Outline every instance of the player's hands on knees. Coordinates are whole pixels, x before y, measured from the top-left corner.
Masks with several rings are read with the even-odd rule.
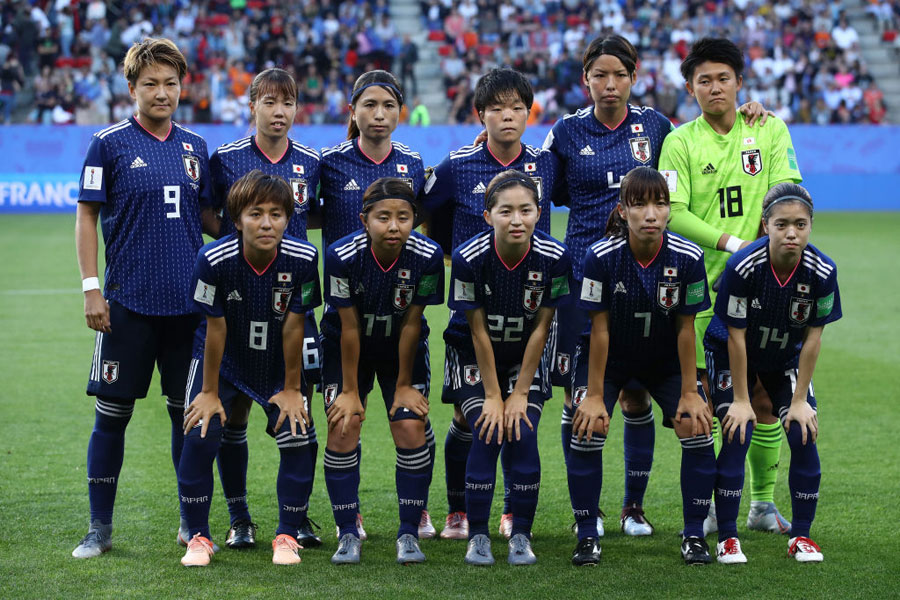
[[[755,425],[757,422],[757,418],[749,401],[739,401],[735,400],[731,405],[721,423],[723,432],[726,436],[727,442],[731,443],[734,437],[735,432],[740,432],[739,440],[741,444],[745,444],[747,423],[751,422]]]
[[[193,400],[185,410],[184,423],[184,433],[187,434],[197,424],[201,424],[201,438],[205,438],[211,418],[218,414],[222,425],[226,423],[226,414],[223,406],[217,394],[212,392],[201,391]]]
[[[751,101],[740,106],[739,111],[747,117],[747,123],[751,128],[758,120],[761,128],[765,123],[769,116],[776,116],[774,112],[766,110],[764,106],[760,103],[755,101]]]
[[[813,443],[817,441],[818,429],[817,413],[804,398],[802,401],[792,402],[786,415],[784,425],[786,431],[790,431],[791,422],[794,422],[801,427],[801,440],[803,445],[806,445],[808,439]]]
[[[420,391],[412,386],[398,386],[395,391],[393,404],[389,412],[390,418],[393,418],[398,411],[404,408],[409,410],[424,420],[429,411],[429,402]]]
[[[504,426],[506,433],[506,439],[509,441],[519,441],[521,438],[521,423],[524,422],[527,427],[533,431],[534,427],[527,415],[527,394],[515,391],[504,402],[503,409]]]
[[[504,405],[502,400],[498,397],[486,397],[482,408],[482,412],[474,425],[475,429],[478,430],[479,439],[483,439],[487,445],[491,442],[494,433],[496,433],[496,444],[502,444],[503,438]]]
[[[107,302],[99,289],[87,291],[84,295],[84,309],[87,326],[96,331],[107,333],[111,333],[110,320],[110,310]]]
[[[359,416],[361,422],[365,420],[365,411],[359,396],[357,392],[352,392],[342,391],[331,406],[326,411],[329,430],[332,430],[340,426],[341,430],[341,436],[346,435],[346,430],[351,418],[355,415]]]
[[[680,425],[685,418],[690,418],[691,422],[691,436],[706,435],[710,435],[712,428],[712,413],[707,402],[706,403],[697,391],[690,391],[682,394],[676,409],[676,414],[674,421]]]
[[[270,398],[269,402],[274,405],[280,407],[280,413],[274,429],[278,431],[286,419],[289,419],[290,427],[292,436],[297,436],[297,426],[299,425],[302,434],[306,435],[309,422],[309,417],[304,396],[299,390],[282,390]]]
[[[573,433],[579,442],[583,439],[591,440],[594,433],[598,433],[604,436],[608,434],[610,418],[605,406],[602,395],[596,394],[585,396],[581,403],[576,409],[573,418]]]

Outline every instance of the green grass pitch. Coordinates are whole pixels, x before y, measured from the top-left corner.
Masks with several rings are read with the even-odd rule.
[[[113,551],[98,559],[77,561],[69,554],[86,530],[88,507],[85,478],[86,446],[93,422],[93,404],[84,394],[94,336],[84,325],[73,239],[74,215],[0,216],[0,517],[0,597],[7,598],[198,598],[312,597],[317,599],[357,597],[398,598],[761,597],[860,598],[900,596],[900,511],[897,507],[900,454],[896,440],[897,359],[900,355],[896,303],[900,293],[897,258],[900,253],[900,213],[828,213],[817,216],[811,240],[837,261],[845,318],[827,328],[815,378],[820,409],[822,478],[821,499],[813,534],[827,557],[822,565],[800,565],[786,557],[786,537],[743,531],[748,502],[744,501],[739,522],[748,565],[687,568],[679,555],[680,497],[678,478],[680,450],[673,433],[659,426],[654,467],[644,508],[657,529],[650,538],[625,538],[616,525],[623,489],[621,416],[615,414],[605,457],[605,483],[601,505],[609,516],[600,567],[577,570],[568,562],[575,542],[559,438],[560,396],[547,403],[539,429],[544,481],[533,536],[538,565],[514,570],[505,563],[506,545],[494,535],[495,566],[484,570],[463,565],[464,543],[432,540],[421,543],[429,562],[415,567],[397,566],[393,552],[397,517],[393,470],[395,456],[380,398],[374,393],[363,434],[361,499],[368,535],[361,566],[337,568],[328,563],[336,544],[320,459],[309,515],[323,525],[324,548],[302,552],[303,564],[293,568],[272,566],[269,544],[277,519],[274,486],[279,455],[256,408],[250,422],[249,502],[260,531],[260,547],[250,552],[221,551],[208,569],[187,570],[178,564],[183,550],[174,543],[178,517],[175,479],[169,453],[169,421],[155,381],[149,397],[139,402],[127,433],[126,456],[118,491]],[[446,513],[442,444],[452,412],[439,402],[446,307],[426,311],[432,330],[432,418],[439,445],[429,508],[439,528]],[[210,521],[215,540],[222,542],[229,523],[218,483]],[[790,514],[787,486],[789,451],[784,443],[776,499],[783,513]],[[312,402],[322,445],[325,439],[322,399]],[[561,237],[564,217],[553,216]],[[494,528],[500,513],[496,502],[492,516]]]

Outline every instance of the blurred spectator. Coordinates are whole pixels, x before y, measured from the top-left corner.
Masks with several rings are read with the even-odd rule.
[[[25,82],[24,72],[17,58],[14,54],[10,53],[6,58],[0,72],[0,106],[2,110],[3,123],[10,123],[12,110],[15,108],[18,94]]]
[[[409,123],[412,126],[417,126],[428,127],[430,124],[430,115],[426,106],[422,104],[420,99],[417,95],[413,100],[413,109],[410,114]]]
[[[403,38],[403,43],[399,53],[400,65],[400,82],[402,87],[407,93],[418,94],[418,88],[415,73],[415,66],[418,61],[418,48],[407,33]],[[407,82],[411,83],[408,86]]]

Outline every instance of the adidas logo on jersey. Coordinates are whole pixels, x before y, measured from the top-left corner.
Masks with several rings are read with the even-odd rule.
[[[226,301],[242,301],[242,298],[238,290],[232,290],[229,294],[226,299]]]
[[[616,293],[620,293],[627,294],[627,292],[622,281],[618,281],[616,285],[614,290],[614,294]]]
[[[344,191],[357,191],[361,189],[355,180],[356,179],[352,179],[343,187]]]
[[[472,191],[473,194],[484,194],[486,190],[486,186],[483,182],[479,182]]]
[[[146,167],[148,166],[146,162],[139,156],[137,156],[132,163],[131,162],[130,168],[134,169],[135,168]]]
[[[709,163],[703,168],[702,173],[704,175],[714,174],[717,172],[716,168],[711,164],[713,163]]]
[[[579,154],[583,156],[591,156],[595,155],[595,153],[590,146],[591,145],[586,145],[585,147],[580,150]]]
[[[758,298],[753,298],[751,304],[751,308],[754,309],[760,309],[760,311],[762,307],[760,302]]]

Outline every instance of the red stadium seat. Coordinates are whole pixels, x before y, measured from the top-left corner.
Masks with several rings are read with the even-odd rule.
[[[440,46],[438,49],[438,53],[439,55],[444,57],[449,56],[452,48],[452,46],[447,44]]]
[[[495,49],[495,45],[486,44],[482,44],[477,47],[477,51],[479,56],[488,56],[494,53]]]
[[[444,32],[439,30],[431,30],[428,35],[428,40],[435,42],[444,42],[446,39]]]

